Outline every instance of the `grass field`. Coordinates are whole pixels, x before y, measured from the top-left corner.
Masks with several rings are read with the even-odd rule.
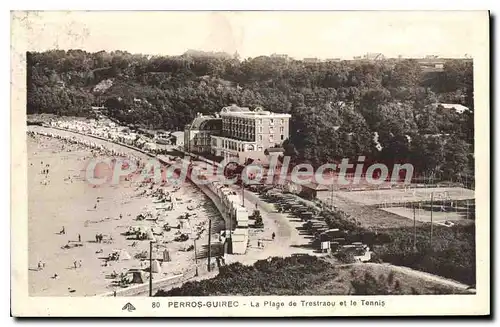
[[[432,192],[434,195],[434,201],[451,200],[459,200],[474,199],[474,191],[469,189],[456,187],[445,187],[441,188],[421,188],[381,190],[363,191],[339,192],[335,192],[335,196],[364,205],[378,205],[400,203],[413,202],[430,201]]]
[[[466,219],[466,214],[461,212],[450,211],[448,212],[433,212],[432,218],[434,223],[438,222],[449,221],[456,221]],[[414,218],[413,211],[411,208],[403,207],[391,207],[382,209],[383,210],[410,219]],[[422,209],[415,209],[415,220],[423,222],[430,222],[431,218],[430,211]]]

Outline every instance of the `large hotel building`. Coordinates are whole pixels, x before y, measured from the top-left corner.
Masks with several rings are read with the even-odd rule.
[[[200,130],[198,124],[191,124],[186,126],[185,135],[185,146],[187,151],[192,152],[207,152],[210,147],[210,154],[227,159],[233,159],[243,162],[247,159],[261,157],[266,150],[273,149],[281,147],[283,141],[289,137],[289,120],[292,115],[266,111],[259,107],[252,111],[249,108],[232,105],[222,109],[219,115],[212,117],[203,117],[206,126],[211,126],[211,130]],[[201,142],[203,143],[202,150],[197,144]],[[203,136],[203,140],[196,137],[197,135]],[[210,136],[210,145],[206,144]],[[202,119],[198,116],[194,121]],[[214,130],[213,126],[218,126]],[[192,126],[197,129],[191,129]],[[204,151],[195,151],[199,149]]]

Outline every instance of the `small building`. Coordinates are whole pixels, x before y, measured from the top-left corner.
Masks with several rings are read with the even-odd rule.
[[[232,254],[245,254],[247,249],[248,241],[248,229],[244,228],[236,228],[235,230],[231,232],[231,249]]]
[[[451,109],[455,110],[457,113],[461,114],[467,111],[470,111],[470,109],[460,104],[452,104],[440,103],[437,103],[433,104],[433,105],[436,110],[439,107],[450,110]]]
[[[329,191],[329,189],[327,186],[320,184],[310,182],[312,183],[303,184],[299,184],[300,191],[299,194],[302,197],[310,199],[314,199],[317,198],[320,193],[325,193]]]
[[[377,61],[384,60],[385,58],[385,56],[381,53],[367,53],[367,54],[363,56],[364,61],[365,60],[372,61]]]
[[[185,140],[184,135],[185,133],[181,131],[171,132],[172,140],[172,145],[179,147],[184,147],[184,144]]]
[[[184,137],[184,147],[185,151],[203,154],[211,153],[211,136],[220,134],[222,127],[222,118],[215,116],[205,116],[199,112],[192,123],[185,126]]]

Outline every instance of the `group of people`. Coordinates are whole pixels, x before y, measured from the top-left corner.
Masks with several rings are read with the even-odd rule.
[[[41,261],[39,261],[38,264],[38,270],[42,270],[44,269],[46,265],[45,262]]]
[[[41,170],[41,174],[46,175],[50,174],[49,173],[50,164],[46,164],[44,168]],[[43,165],[43,161],[41,161],[41,165]]]
[[[99,233],[95,235],[96,244],[97,243],[102,243],[103,239],[103,234],[101,233]]]
[[[259,248],[263,248],[264,246],[264,241],[260,239],[258,239],[257,242],[257,247]],[[276,235],[274,231],[271,236],[272,240],[274,241],[276,237]]]

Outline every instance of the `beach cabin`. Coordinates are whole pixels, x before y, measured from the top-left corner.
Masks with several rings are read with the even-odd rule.
[[[232,254],[245,254],[246,252],[247,247],[248,243],[248,229],[236,228],[235,230],[231,232],[231,236]]]
[[[248,211],[245,207],[239,206],[234,209],[234,213],[235,213],[237,227],[248,227],[249,223]]]

